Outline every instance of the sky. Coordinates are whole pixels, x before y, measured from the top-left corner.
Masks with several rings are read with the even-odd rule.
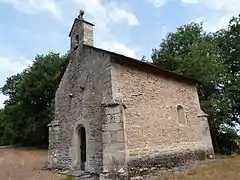
[[[34,57],[38,54],[45,54],[51,51],[54,52],[66,53],[69,48],[69,39],[68,34],[75,18],[78,14],[81,8],[85,11],[84,19],[95,24],[94,33],[94,46],[126,55],[135,58],[141,58],[145,56],[150,60],[152,48],[157,48],[162,40],[168,32],[174,32],[180,25],[192,22],[203,22],[206,31],[215,31],[221,28],[226,28],[231,17],[237,15],[240,11],[240,3],[236,0],[127,0],[32,0],[0,0],[0,88],[5,82],[7,77],[20,72],[31,64]],[[7,97],[0,94],[0,108],[3,107],[3,102]]]

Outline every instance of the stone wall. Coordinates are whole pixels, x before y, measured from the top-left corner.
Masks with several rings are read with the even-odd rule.
[[[84,23],[83,27],[84,31],[83,34],[84,32],[84,36],[83,43],[88,45],[93,46],[94,42],[94,39],[93,34],[94,36],[93,30],[93,26],[92,24]]]
[[[113,100],[112,102],[106,103],[103,104],[103,115],[104,113],[103,120],[102,128],[103,136],[103,175],[105,174],[107,177],[112,176],[117,176],[121,175],[125,176],[127,175],[126,156],[126,149],[125,145],[126,145],[124,130],[124,123],[123,125],[124,117],[123,113],[124,109],[124,106],[120,103]]]
[[[127,156],[128,162],[141,158],[145,159],[168,154],[176,154],[190,152],[197,152],[202,151],[208,153],[213,153],[212,144],[207,119],[200,108],[197,92],[195,85],[184,83],[177,81],[170,77],[157,75],[150,72],[140,70],[136,68],[112,63],[112,74],[113,98],[121,95],[126,106],[125,113],[125,129],[127,145],[126,143],[128,158]],[[178,115],[177,108],[179,104],[184,108],[185,123],[180,123],[178,119]]]
[[[72,53],[71,52],[69,64],[56,93],[55,106],[55,120],[54,122],[59,124],[59,132],[57,142],[50,142],[49,157],[49,163],[52,168],[73,169],[80,169],[79,158],[79,146],[78,142],[77,129],[79,125],[84,126],[86,130],[86,135],[87,147],[86,145],[87,157],[86,166],[85,170],[89,172],[100,172],[102,169],[102,122],[102,102],[110,101],[111,97],[110,64],[108,55],[83,46],[81,46]],[[51,132],[50,136],[54,134]]]
[[[75,49],[78,46],[82,44],[93,46],[93,26],[92,24],[82,20],[80,20],[77,18],[76,18],[72,27],[70,35],[71,36],[70,43],[70,49],[71,51]],[[78,39],[77,37],[78,35]]]
[[[136,158],[135,159],[128,162],[128,176],[130,177],[148,175],[153,172],[160,170],[166,169],[170,170],[175,168],[176,167],[191,165],[193,162],[198,161],[205,160],[206,158],[206,152],[202,150],[193,150],[195,151],[188,150],[190,151],[174,152],[159,154],[154,155],[156,156],[147,156]]]
[[[173,166],[180,165],[190,159],[201,159],[208,154],[213,153],[212,144],[207,121],[207,117],[201,110],[195,85],[178,81],[166,76],[157,75],[148,71],[140,70],[136,67],[132,67],[109,62],[114,56],[104,51],[88,46],[81,45],[70,54],[70,61],[62,80],[56,93],[55,104],[55,119],[49,126],[50,137],[49,140],[49,166],[53,168],[69,169],[80,170],[79,143],[79,138],[76,130],[82,125],[86,130],[87,150],[87,160],[85,166],[85,170],[92,173],[96,173],[109,176],[112,172],[127,176],[128,170],[132,177],[137,171],[141,171],[144,165],[148,169],[170,166],[173,161]],[[181,114],[181,120],[179,120],[178,107],[183,107],[184,114]]]

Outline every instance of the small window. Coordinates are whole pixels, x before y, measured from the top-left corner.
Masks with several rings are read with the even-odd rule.
[[[76,45],[79,45],[79,36],[78,33],[75,37]]]
[[[187,123],[185,121],[185,116],[184,109],[180,104],[177,108],[178,118],[179,123],[183,124]]]

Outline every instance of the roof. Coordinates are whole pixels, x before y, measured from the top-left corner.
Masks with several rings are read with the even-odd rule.
[[[96,26],[95,25],[87,21],[76,18],[75,18],[74,22],[70,30],[69,35],[70,37],[72,32],[72,31],[75,25],[78,21],[81,22],[88,24],[92,26]]]
[[[120,54],[102,49],[91,46],[85,44],[82,46],[96,50],[110,54],[113,58],[111,58],[111,61],[122,65],[131,66],[139,69],[140,70],[149,72],[170,78],[190,84],[196,84],[198,81],[192,78],[182,75],[176,73],[165,69],[147,62],[140,61],[140,60],[125,56],[125,55]]]

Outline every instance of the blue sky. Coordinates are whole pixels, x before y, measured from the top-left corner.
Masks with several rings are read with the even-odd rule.
[[[156,49],[167,32],[174,31],[181,25],[194,21],[204,21],[204,28],[208,31],[214,31],[218,29],[226,27],[230,18],[240,12],[240,3],[236,0],[134,0],[34,0],[0,0],[0,87],[4,84],[6,78],[21,71],[29,65],[37,54],[41,54],[48,53],[49,51],[65,53],[69,48],[69,39],[68,34],[74,19],[77,16],[80,9],[84,9],[85,13],[85,19],[95,24],[94,39],[95,39],[94,46],[120,53],[131,57],[140,58],[144,55],[150,58],[152,47]],[[7,98],[0,94],[0,107],[3,107],[3,101]]]

